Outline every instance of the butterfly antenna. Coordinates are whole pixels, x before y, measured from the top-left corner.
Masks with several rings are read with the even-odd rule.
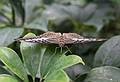
[[[70,53],[72,54],[71,50],[67,47],[69,46],[65,46]]]

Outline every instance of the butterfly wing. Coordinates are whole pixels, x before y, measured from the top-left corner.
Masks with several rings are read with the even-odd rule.
[[[58,43],[59,39],[58,41],[59,37],[61,37],[61,33],[49,32],[47,32],[43,34],[39,37],[43,37],[47,38],[46,41],[47,43],[51,43],[58,44],[59,42]]]
[[[45,32],[47,33],[42,34],[39,36],[27,38],[20,38],[16,40],[21,41],[22,41],[36,43],[53,43],[57,44],[58,43],[57,38],[57,37],[61,36],[61,33],[49,32]]]
[[[78,43],[90,42],[99,41],[104,41],[106,39],[102,39],[90,38],[86,38],[82,36],[78,35],[80,34],[72,33],[63,33],[64,41],[65,39],[65,44],[69,44]]]
[[[83,39],[83,37],[75,33],[63,33],[63,37],[65,42],[65,44],[71,44],[79,42],[78,41],[78,39],[81,39],[79,38]]]

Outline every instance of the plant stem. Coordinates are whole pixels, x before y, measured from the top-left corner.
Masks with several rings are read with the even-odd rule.
[[[35,78],[33,78],[33,82],[35,82]]]

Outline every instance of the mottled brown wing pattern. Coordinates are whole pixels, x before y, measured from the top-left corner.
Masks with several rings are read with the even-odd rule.
[[[102,41],[106,39],[102,39],[92,38],[86,38],[75,33],[63,33],[64,41],[65,39],[65,44],[72,44],[76,43],[74,44],[78,43],[91,42],[98,41]]]
[[[47,38],[46,41],[47,43],[51,43],[58,44],[59,42],[59,38],[62,36],[61,33],[49,32],[47,32],[41,35],[41,37],[43,37]]]
[[[17,40],[22,41],[28,42],[39,43],[50,43],[57,44],[61,47],[62,47],[66,44],[73,44],[76,43],[74,44],[79,43],[89,42],[96,41],[102,41],[106,39],[102,39],[90,38],[86,38],[82,36],[78,35],[80,34],[72,33],[63,33],[63,35],[60,33],[51,32],[47,32],[45,33],[35,37],[27,38],[21,38]]]
[[[65,41],[65,44],[69,44],[78,43],[80,42],[85,38],[75,33],[63,33],[63,37]]]
[[[27,38],[20,38],[16,40],[21,41],[30,42],[37,43],[56,43],[57,44],[58,43],[57,38],[61,36],[61,33],[49,32],[47,32],[45,33],[35,37]]]

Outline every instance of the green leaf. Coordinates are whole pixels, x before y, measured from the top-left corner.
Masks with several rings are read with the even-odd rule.
[[[0,77],[0,82],[20,82],[18,81],[13,77],[9,75],[3,74],[1,74]]]
[[[25,28],[34,29],[41,30],[42,31],[46,31],[44,32],[48,31],[47,25],[48,27],[48,22],[47,18],[43,17],[39,17],[35,19],[29,23],[26,24]]]
[[[100,67],[92,69],[88,75],[85,81],[86,82],[120,82],[120,69],[115,67],[109,66],[102,66],[104,67]]]
[[[55,48],[49,47],[48,47],[45,52],[42,59],[44,60],[42,61],[40,70],[42,78],[44,78],[44,79],[48,77],[50,76],[48,75],[52,75],[51,74],[60,70],[62,70],[75,64],[80,63],[84,64],[84,63],[80,57],[75,55],[72,55],[66,56],[64,50],[61,54],[60,49],[56,49],[55,51]]]
[[[58,71],[53,73],[47,77],[46,78],[44,82],[69,82],[69,78],[66,73],[62,70],[60,70]]]
[[[16,52],[9,48],[3,47],[1,47],[0,50],[0,59],[8,68],[20,78],[26,82],[28,82],[28,80],[26,70],[24,67],[22,62]]]
[[[104,43],[98,50],[95,55],[94,62],[94,66],[100,66],[107,65],[120,67],[120,62],[119,64],[120,60],[120,36],[117,36],[113,37]]]
[[[55,70],[55,71],[67,68],[68,67],[69,67],[78,63],[80,63],[84,64],[83,60],[78,56],[76,55],[72,55],[66,56],[64,53],[56,62],[53,67],[52,71]]]
[[[87,0],[54,0],[56,4],[57,3],[62,4],[68,4],[66,3],[73,5],[78,5],[82,6],[85,5],[86,1]]]
[[[41,59],[41,56],[44,50],[44,49],[40,44],[34,43],[25,42],[21,42],[20,48],[22,55],[24,63],[27,68],[29,72],[33,78],[33,80],[36,76],[38,69]],[[24,38],[27,37],[34,37],[35,35],[36,34],[29,33],[28,34],[24,36]]]
[[[11,28],[7,27],[9,28],[0,28],[0,40],[1,38],[0,42],[0,46],[7,46],[14,42],[16,40],[13,40],[21,36],[24,30],[23,28]]]
[[[43,55],[40,67],[40,73],[42,77],[46,77],[44,76],[47,75],[47,74],[53,66],[55,62],[59,59],[61,55],[59,49],[55,49],[57,48],[51,45],[47,47],[47,48],[43,54]]]

